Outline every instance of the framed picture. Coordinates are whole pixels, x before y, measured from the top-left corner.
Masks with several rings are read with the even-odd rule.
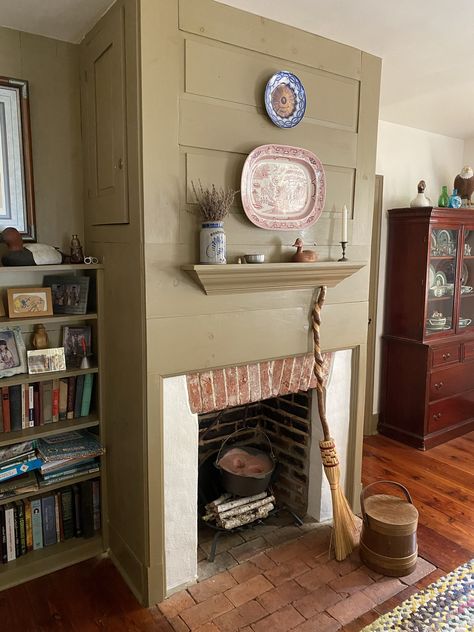
[[[24,318],[42,316],[49,316],[53,314],[52,295],[51,288],[47,287],[42,287],[38,288],[7,288],[9,318]]]
[[[35,215],[33,171],[28,85],[28,81],[4,77],[0,77],[0,232],[7,227],[14,227],[19,231],[25,241],[35,241]]]
[[[46,287],[50,287],[52,292],[53,308],[54,314],[72,314],[81,315],[87,313],[87,308],[89,285],[89,277],[83,276],[45,276],[42,284]]]
[[[0,378],[7,377],[27,372],[26,355],[26,349],[20,327],[0,327]]]
[[[91,355],[91,326],[72,327],[66,326],[63,329],[63,345],[65,352],[66,362],[67,368],[79,368],[81,364],[83,357]]]
[[[36,350],[30,350],[27,352],[28,368],[28,374],[35,374],[62,371],[66,370],[66,366],[64,348],[60,346],[59,348],[55,348]]]

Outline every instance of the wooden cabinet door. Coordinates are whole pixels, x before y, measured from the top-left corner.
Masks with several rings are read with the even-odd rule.
[[[124,224],[129,222],[127,161],[126,146],[126,90],[124,28],[124,16],[123,7],[117,6],[103,25],[83,46],[81,77],[82,91],[84,157],[86,178],[86,211],[89,223],[93,225],[114,224]]]

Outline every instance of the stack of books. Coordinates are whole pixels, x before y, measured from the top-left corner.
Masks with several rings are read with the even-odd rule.
[[[40,468],[43,464],[43,460],[38,456],[35,447],[34,441],[26,441],[9,446],[4,448],[0,448],[0,485],[6,481]]]
[[[105,452],[97,437],[89,431],[75,431],[37,440],[37,452],[42,461],[38,477],[40,487],[45,487],[68,479],[76,476],[98,472],[100,468],[99,457]]]
[[[0,407],[0,432],[10,432],[70,419],[75,419],[89,416],[94,378],[94,374],[88,374],[28,384],[20,384],[1,388],[2,405]]]
[[[74,486],[64,488],[54,493],[26,500],[21,500],[0,506],[0,558],[4,564],[33,551],[76,537],[92,537],[101,527],[100,511],[100,480],[90,480]]]

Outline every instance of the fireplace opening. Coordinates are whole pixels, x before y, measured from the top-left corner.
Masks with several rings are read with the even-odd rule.
[[[241,563],[259,551],[263,551],[304,533],[332,516],[330,489],[324,476],[319,447],[321,433],[313,372],[314,360],[313,353],[276,360],[212,369],[163,378],[163,404],[165,543],[166,583],[168,594],[197,580],[202,580]],[[269,436],[278,462],[278,478],[272,484],[276,507],[285,506],[304,519],[304,526],[296,526],[292,517],[285,512],[266,518],[264,522],[220,538],[215,563],[209,563],[208,558],[214,534],[198,517],[209,498],[214,501],[222,493],[220,472],[214,467],[215,458],[223,440],[234,431],[245,427],[246,431],[233,443],[244,442],[267,451],[261,430]],[[351,349],[342,349],[325,355],[325,378],[326,407],[341,464],[341,484],[345,485],[347,464],[351,464],[351,398],[354,390],[351,381],[353,358]]]
[[[198,510],[200,519],[210,528],[225,534],[248,527],[257,528],[268,517],[285,510],[289,512],[297,523],[306,515],[308,507],[308,491],[311,436],[311,391],[304,392],[300,391],[218,411],[198,415],[199,433],[199,447]],[[239,497],[227,494],[220,472],[214,464],[225,441],[225,447],[240,447],[257,449],[267,453],[273,453],[275,460],[275,468],[267,492],[249,496],[245,503]],[[224,507],[225,513],[218,513],[215,500]],[[209,561],[213,560],[215,549],[214,545],[209,553]],[[233,517],[223,521],[219,519],[221,515]],[[235,499],[240,505],[235,508]],[[214,537],[215,545],[218,538]]]

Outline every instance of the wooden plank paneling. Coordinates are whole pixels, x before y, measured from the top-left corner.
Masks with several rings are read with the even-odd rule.
[[[262,107],[266,83],[272,75],[283,67],[297,75],[305,87],[307,101],[305,118],[317,120],[326,124],[357,131],[359,90],[359,81],[323,71],[289,63],[285,60],[278,59],[232,46],[228,46],[201,38],[199,40],[185,39],[186,53],[185,91],[190,93],[258,107]]]
[[[358,142],[357,153],[355,197],[353,218],[357,220],[354,227],[353,243],[370,243],[371,237],[374,197],[376,147],[377,141],[379,102],[381,67],[380,59],[366,53],[362,53],[362,70],[363,80],[361,84]]]
[[[179,0],[179,26],[181,30],[243,47],[252,50],[349,77],[358,78],[360,74],[361,62],[361,54],[359,50],[286,25],[207,0]]]
[[[259,116],[254,107],[240,105],[198,97],[185,96],[180,100],[180,124],[179,141],[181,145],[242,153],[248,153],[257,146],[269,143],[278,143],[303,147],[315,153],[324,164],[332,164],[352,168],[356,166],[357,138],[356,133],[323,126],[304,120],[292,130],[283,130],[273,125],[266,115]]]

